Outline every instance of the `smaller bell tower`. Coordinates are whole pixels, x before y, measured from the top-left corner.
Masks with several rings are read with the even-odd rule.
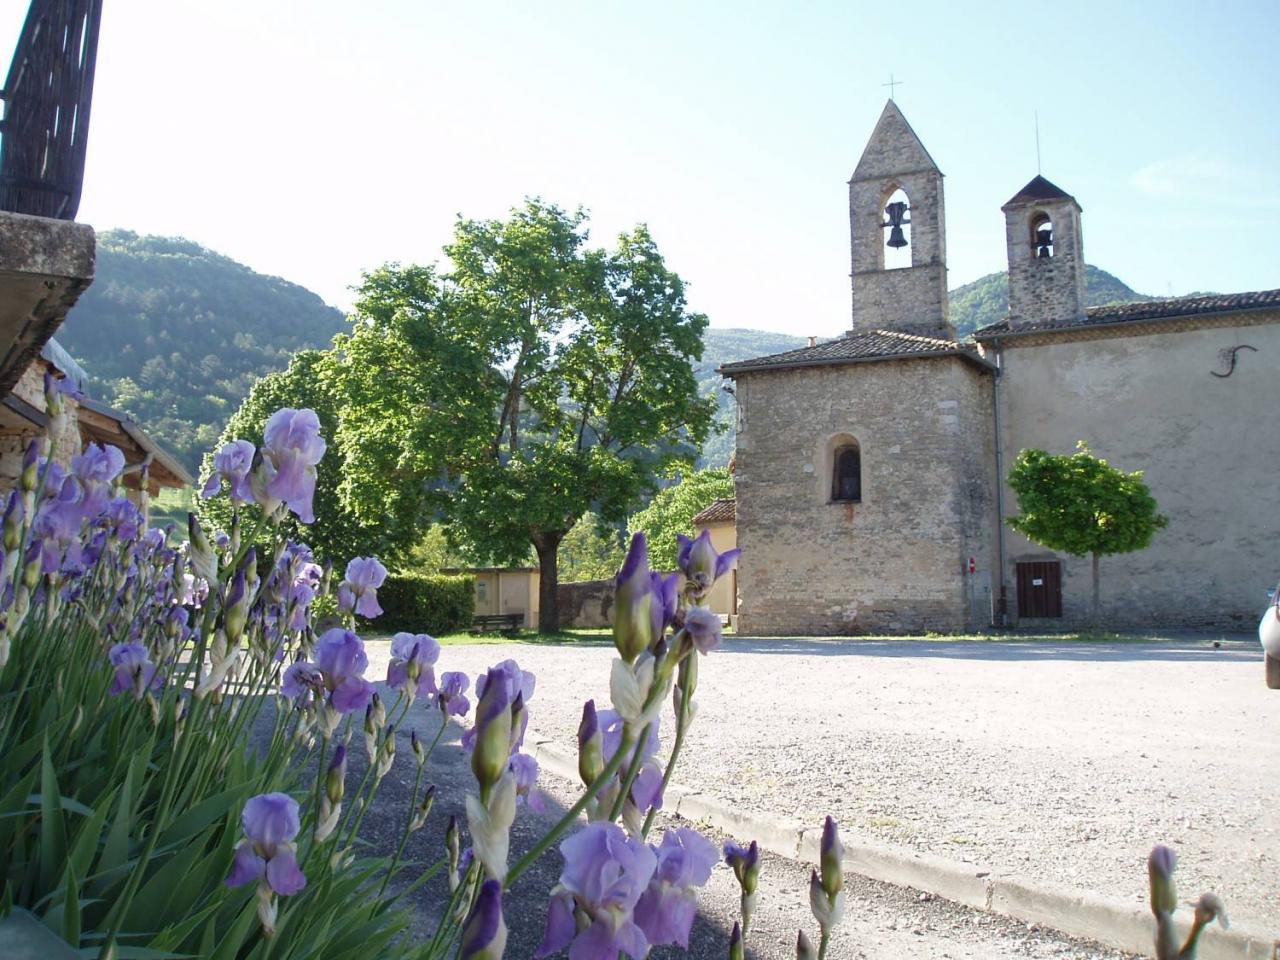
[[[1002,207],[1006,220],[1010,314],[1010,326],[1084,320],[1086,311],[1085,274],[1080,217],[1082,210],[1074,198],[1039,174]]]
[[[852,333],[880,329],[954,339],[954,331],[949,322],[945,246],[943,175],[892,98],[887,102],[849,183],[852,264]]]

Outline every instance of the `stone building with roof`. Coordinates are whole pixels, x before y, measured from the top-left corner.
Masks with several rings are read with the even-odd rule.
[[[1004,521],[1018,506],[1003,479],[1016,455],[1028,446],[1069,454],[1080,439],[1118,468],[1141,471],[1170,523],[1145,551],[1103,559],[1102,611],[1108,626],[1250,629],[1280,566],[1280,433],[1273,421],[1280,404],[1280,290],[1086,308],[1080,204],[1040,175],[1004,204],[1011,309],[1004,319],[959,342],[948,318],[942,174],[894,102],[888,101],[849,184],[852,261],[852,330],[837,340],[722,366],[738,401],[734,517],[740,558],[738,630],[758,634],[835,634],[968,630],[1014,622],[1037,627],[1070,626],[1089,618],[1091,561],[1047,550],[1015,534]]]

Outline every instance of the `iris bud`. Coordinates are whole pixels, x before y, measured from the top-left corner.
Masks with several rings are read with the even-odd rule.
[[[586,786],[590,786],[604,769],[605,763],[603,756],[603,736],[599,726],[597,712],[593,700],[589,700],[584,703],[582,718],[578,730],[578,741],[579,749],[578,768],[580,777]]]
[[[843,889],[842,861],[843,857],[843,846],[839,838],[838,829],[834,820],[829,816],[825,819],[820,848],[820,862],[822,886],[828,897],[833,898]]]
[[[489,789],[498,782],[507,769],[511,748],[512,717],[505,672],[492,667],[487,674],[484,692],[476,706],[475,723],[476,740],[471,760],[472,770],[481,788],[482,796],[486,796]]]

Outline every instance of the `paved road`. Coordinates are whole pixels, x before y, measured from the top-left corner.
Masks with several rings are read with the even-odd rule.
[[[1180,887],[1187,897],[1207,888],[1221,892],[1235,921],[1258,930],[1279,928],[1280,821],[1275,812],[1280,780],[1280,694],[1266,689],[1256,647],[1227,643],[1219,651],[1202,642],[1077,643],[732,640],[704,663],[697,699],[701,708],[678,779],[752,813],[808,822],[833,813],[847,835],[906,845],[957,860],[986,864],[1140,903],[1145,899],[1145,856],[1155,842],[1170,843],[1180,852]],[[538,734],[571,750],[581,702],[590,696],[605,700],[611,647],[510,645],[445,648],[440,667],[474,673],[509,655],[539,675],[531,721]],[[379,644],[371,644],[372,675],[378,675]]]
[[[1074,960],[1126,960],[1126,954],[1005,919],[985,915],[927,895],[851,876],[847,882],[849,907],[831,951],[831,960],[1016,960],[1058,958]],[[759,904],[748,956],[761,960],[792,960],[797,927],[814,928],[807,901],[808,865],[765,854]],[[437,715],[416,705],[402,729],[397,761],[365,823],[363,834],[379,852],[392,852],[399,838],[415,772],[407,740],[409,728],[434,736]],[[437,784],[442,799],[433,812],[427,828],[412,837],[406,857],[424,862],[434,860],[442,849],[444,825],[450,813],[462,817],[462,796],[473,784],[468,759],[457,744],[460,730],[450,729],[432,762],[429,779]],[[552,850],[521,880],[507,898],[506,915],[512,933],[506,956],[514,960],[531,957],[542,936],[547,895],[562,866],[558,852]],[[731,870],[720,864],[702,896],[689,954],[672,950],[654,950],[653,960],[690,956],[696,960],[723,960],[727,955],[728,932],[738,915],[738,891]],[[530,846],[575,798],[575,785],[544,776],[548,810],[542,815],[522,806],[513,833],[513,859]],[[418,930],[425,935],[432,930],[445,895],[443,881],[431,884],[414,899]],[[380,676],[386,653],[370,643],[371,676]],[[358,736],[353,742],[351,778],[362,772]],[[544,686],[534,699],[550,697],[554,690]],[[718,844],[724,838],[708,833]]]

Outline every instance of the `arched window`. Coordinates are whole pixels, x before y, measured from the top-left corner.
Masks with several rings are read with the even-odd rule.
[[[1052,222],[1049,216],[1043,212],[1035,212],[1030,222],[1030,234],[1031,254],[1033,258],[1051,258],[1054,254],[1054,245],[1055,241]]]
[[[861,471],[859,446],[852,443],[847,443],[835,448],[833,460],[832,501],[847,502],[857,502],[861,500]]]
[[[885,269],[897,269],[911,266],[913,257],[909,198],[901,188],[895,188],[884,202],[882,228],[885,233],[885,242],[882,250]]]

